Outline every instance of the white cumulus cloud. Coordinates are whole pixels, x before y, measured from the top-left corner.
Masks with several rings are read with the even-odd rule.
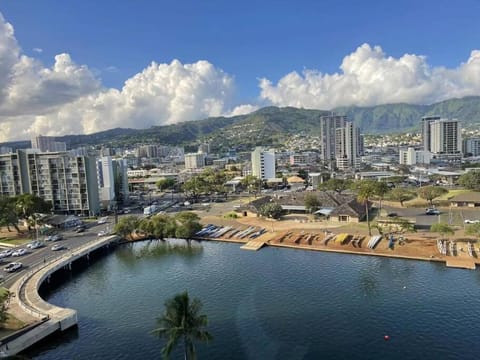
[[[50,67],[46,67],[39,61],[23,54],[14,35],[14,28],[0,15],[0,141],[30,138],[33,134],[58,135],[80,133],[88,133],[118,127],[144,128],[154,125],[161,125],[222,115],[230,112],[235,87],[233,78],[207,61],[200,61],[190,64],[183,64],[177,60],[161,64],[154,62],[132,77],[126,80],[122,89],[105,88],[94,72],[84,65],[77,65],[67,53],[56,55],[54,64]]]
[[[469,95],[480,95],[480,50],[472,51],[469,59],[454,69],[450,69],[443,67],[433,67],[428,64],[426,57],[412,54],[406,54],[398,58],[387,56],[379,46],[372,47],[368,44],[363,44],[343,59],[339,72],[331,74],[324,74],[317,70],[305,70],[300,74],[296,72],[292,72],[284,76],[275,84],[266,78],[260,79],[261,98],[275,105],[282,106],[291,106],[322,109],[331,109],[338,106],[356,105],[361,106],[371,106],[380,104],[404,102],[418,104],[427,104],[455,97],[461,97]]]
[[[96,71],[76,62],[66,53],[56,55],[52,66],[47,66],[37,59],[24,54],[15,37],[13,26],[0,15],[0,141],[27,139],[36,134],[53,136],[57,135],[90,133],[117,127],[143,128],[205,118],[211,116],[231,116],[250,113],[259,107],[251,104],[234,104],[235,86],[233,77],[206,60],[187,64],[174,60],[169,63],[151,63],[138,73],[125,81],[123,87],[119,89],[105,87]],[[387,56],[381,48],[364,44],[344,58],[337,73],[324,74],[317,70],[306,70],[301,73],[294,72],[287,74],[276,83],[266,79],[260,80],[260,91],[259,102],[276,105],[328,109],[343,105],[371,105],[402,102],[417,103],[430,103],[449,98],[470,95],[480,95],[480,50],[474,50],[466,61],[455,68],[431,67],[424,56],[406,54],[398,58]],[[116,72],[116,67],[110,66],[103,71]],[[39,48],[33,53],[40,53]]]
[[[235,107],[234,107],[232,111],[231,111],[224,115],[227,116],[235,116],[248,114],[255,111],[259,109],[259,106],[250,104],[243,104]]]

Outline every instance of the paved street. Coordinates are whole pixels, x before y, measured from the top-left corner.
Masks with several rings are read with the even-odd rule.
[[[26,255],[17,257],[12,256],[4,258],[0,260],[0,275],[4,277],[4,281],[1,285],[8,288],[21,276],[29,269],[36,265],[49,260],[56,256],[60,256],[66,251],[76,248],[97,237],[98,232],[102,230],[111,229],[113,226],[114,217],[110,217],[108,222],[106,224],[98,225],[96,223],[88,224],[84,233],[76,233],[74,229],[60,232],[63,236],[62,240],[54,242],[44,242],[46,246],[34,250],[27,249],[28,251]],[[4,267],[11,262],[20,262],[23,264],[23,268],[13,273],[4,272]],[[51,247],[56,244],[63,245],[67,249],[52,252]],[[10,248],[13,250],[22,248],[26,248],[26,244],[15,248]]]
[[[388,213],[395,213],[402,217],[415,219],[418,227],[422,229],[427,229],[433,224],[439,222],[447,223],[453,225],[460,226],[464,226],[465,219],[476,220],[480,220],[480,210],[473,208],[439,208],[440,212],[440,215],[425,215],[425,208],[400,208],[387,206],[383,206],[383,209]]]

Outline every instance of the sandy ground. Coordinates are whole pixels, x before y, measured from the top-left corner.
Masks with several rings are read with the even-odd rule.
[[[238,229],[245,229],[251,226],[265,229],[266,233],[256,239],[264,241],[267,245],[283,247],[298,248],[310,250],[340,252],[424,260],[445,262],[450,259],[454,259],[457,267],[471,268],[475,263],[480,264],[478,256],[480,252],[479,244],[476,239],[465,237],[463,231],[459,231],[451,238],[455,243],[454,255],[441,255],[437,247],[438,234],[428,232],[399,234],[394,235],[395,240],[392,248],[389,248],[389,241],[384,237],[374,249],[367,248],[367,244],[370,238],[366,224],[356,224],[346,225],[325,221],[317,222],[309,220],[305,217],[299,216],[295,219],[273,221],[255,217],[244,217],[236,219],[224,219],[222,216],[199,212],[204,224],[228,225]],[[247,242],[248,238],[240,239],[235,235],[231,236],[227,232],[222,238],[227,241],[234,241]],[[467,242],[474,242],[474,257],[470,257],[467,251]],[[342,243],[335,242],[335,236],[339,234],[349,234]],[[377,231],[372,229],[373,235],[378,235]],[[402,241],[398,240],[403,237]]]

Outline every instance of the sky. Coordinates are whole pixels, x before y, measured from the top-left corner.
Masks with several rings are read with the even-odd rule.
[[[214,116],[228,116],[247,113],[264,106],[290,106],[327,110],[340,106],[371,106],[388,103],[428,104],[456,97],[480,94],[480,0],[399,0],[395,1],[299,0],[225,1],[217,0],[130,0],[118,1],[0,0],[0,141],[28,139],[35,134],[47,135],[86,134],[117,127],[145,128]]]

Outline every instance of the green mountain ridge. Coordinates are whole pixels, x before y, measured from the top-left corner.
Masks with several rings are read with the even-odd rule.
[[[335,108],[330,111],[309,109],[302,109],[291,107],[277,107],[271,106],[262,108],[249,114],[231,117],[212,117],[201,120],[197,120],[162,126],[154,126],[148,129],[129,129],[117,128],[87,135],[70,135],[57,137],[58,141],[65,141],[70,148],[86,145],[125,146],[141,143],[155,143],[165,145],[180,145],[185,146],[187,151],[194,151],[197,144],[203,141],[210,141],[216,149],[235,146],[242,150],[247,150],[257,145],[272,146],[280,143],[293,134],[319,135],[319,128],[318,124],[320,116],[334,112],[340,115],[345,115],[359,127],[363,133],[389,133],[407,131],[418,131],[421,117],[431,115],[436,115],[447,118],[456,118],[462,121],[464,127],[480,124],[480,97],[476,96],[452,99],[429,105],[415,105],[402,103],[396,104],[389,104],[367,107],[352,106]],[[29,141],[5,143],[1,145],[17,147],[29,147]]]

